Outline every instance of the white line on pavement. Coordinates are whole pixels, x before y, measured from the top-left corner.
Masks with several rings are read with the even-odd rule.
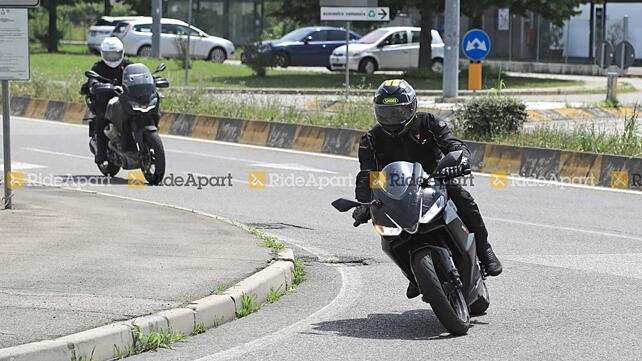
[[[28,147],[23,147],[22,149],[30,151],[42,153],[46,154],[59,155],[76,158],[83,159],[88,159],[93,161],[94,157],[82,156],[74,154],[59,152],[41,149]]]
[[[574,232],[584,233],[603,236],[608,237],[628,239],[642,241],[642,237],[638,237],[636,236],[623,234],[607,232],[598,231],[586,229],[572,227],[560,226],[548,224],[525,221],[507,219],[503,218],[489,217],[484,217],[484,219],[515,224],[537,227],[569,231]]]

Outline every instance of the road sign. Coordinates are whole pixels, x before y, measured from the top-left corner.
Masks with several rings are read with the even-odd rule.
[[[0,8],[0,48],[0,55],[0,80],[29,80],[29,63],[28,20],[27,9],[12,9]]]
[[[599,43],[596,49],[596,64],[601,68],[605,69],[609,67],[609,66],[613,64],[614,53],[614,49],[612,45],[609,41],[603,41]]]
[[[635,52],[634,48],[630,42],[626,41],[621,41],[616,47],[614,55],[614,62],[619,68],[623,70],[628,68],[634,63],[635,59]]]
[[[39,6],[40,0],[0,0],[0,8],[22,8],[37,7]]]
[[[466,33],[463,39],[462,44],[462,48],[464,53],[470,60],[474,61],[478,61],[483,59],[489,54],[491,47],[491,42],[489,37],[483,30],[477,29],[472,29]]]
[[[388,7],[321,7],[321,20],[324,21],[389,21],[390,19]]]

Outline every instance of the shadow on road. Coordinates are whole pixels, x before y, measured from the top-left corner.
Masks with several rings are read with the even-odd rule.
[[[372,339],[429,340],[446,339],[456,337],[449,334],[442,325],[431,310],[412,310],[401,313],[370,314],[365,318],[358,318],[338,320],[317,323],[313,325],[315,331],[328,332],[333,332],[338,335],[349,337]],[[479,325],[484,323],[472,321],[473,325]],[[312,331],[311,334],[317,334]]]
[[[54,177],[63,181],[68,185],[84,185],[88,184],[97,185],[127,185],[128,183],[127,178],[112,177],[108,177],[100,175],[72,175],[66,174],[64,175],[54,175]]]

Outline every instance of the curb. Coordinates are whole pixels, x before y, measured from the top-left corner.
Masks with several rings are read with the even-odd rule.
[[[526,147],[467,141],[472,154],[471,164],[474,171],[496,173],[548,180],[561,181],[584,177],[584,185],[637,190],[642,190],[642,158],[554,149]],[[159,124],[159,131],[164,134],[199,138],[220,141],[353,157],[358,157],[359,141],[364,132],[360,130],[307,125],[204,115],[163,112]],[[11,97],[11,115],[81,124],[89,111],[84,104],[21,97]],[[618,109],[608,108],[586,108],[528,111],[530,115],[540,121],[569,119],[569,117],[586,116],[586,118],[616,118],[632,113],[634,109],[622,107]],[[452,115],[451,111],[434,111],[446,118]]]
[[[161,311],[156,313],[102,326],[52,340],[41,341],[0,349],[0,361],[67,361],[84,357],[96,361],[112,360],[119,357],[119,353],[126,354],[128,349],[133,346],[136,333],[131,326],[136,325],[144,333],[173,330],[186,335],[192,335],[197,325],[201,325],[208,329],[234,320],[238,311],[242,309],[242,296],[246,295],[254,298],[255,304],[264,304],[271,290],[288,290],[292,284],[292,271],[294,267],[294,253],[289,247],[277,253],[270,265],[236,284],[220,295],[212,295],[190,302],[187,306]],[[61,187],[63,189],[103,195],[168,207],[211,217],[237,226],[246,231],[247,227],[225,217],[217,216],[181,207],[98,192],[72,189]]]

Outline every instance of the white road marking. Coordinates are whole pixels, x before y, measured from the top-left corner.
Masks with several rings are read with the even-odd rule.
[[[615,233],[598,231],[586,229],[570,227],[553,225],[548,224],[525,221],[515,220],[502,218],[490,217],[484,217],[484,219],[515,224],[537,227],[569,231],[574,232],[584,233],[608,237],[617,238],[629,239],[633,240],[642,241],[642,237],[630,235]]]
[[[204,139],[173,135],[166,135],[164,134],[160,136],[163,138],[175,139],[192,142],[207,143],[232,147],[236,147],[256,149],[264,151],[298,154],[317,157],[338,159],[357,162],[357,158],[345,156],[329,154],[309,152],[297,150],[259,146]],[[531,179],[526,178],[509,176],[508,179],[515,180],[522,182],[527,181],[533,183],[555,185],[564,188],[573,188],[594,191],[633,194],[638,196],[642,196],[642,192],[638,191],[621,189],[616,189],[604,187],[597,187],[551,181]],[[34,119],[30,118],[16,117],[21,120],[45,123],[55,126],[66,126],[87,128],[86,125],[73,124],[54,121]],[[491,174],[476,172],[472,172],[476,176],[491,177]]]
[[[79,155],[61,152],[52,151],[43,149],[27,147],[23,147],[22,149],[30,151],[42,153],[46,154],[59,155],[63,156],[76,158],[81,159],[88,159],[93,161],[95,159],[92,157]]]
[[[20,171],[25,170],[36,169],[47,168],[47,166],[37,164],[25,163],[27,162],[12,161],[11,164],[12,171]],[[0,164],[3,164],[3,159],[0,158]]]

